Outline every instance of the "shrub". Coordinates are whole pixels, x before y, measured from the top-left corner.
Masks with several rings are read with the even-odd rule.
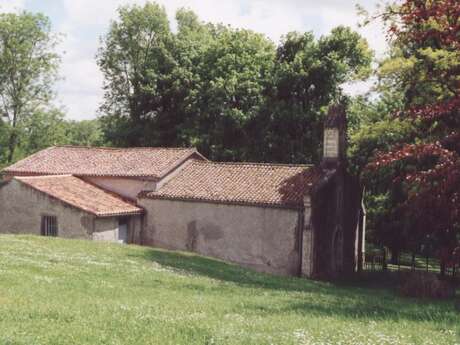
[[[400,293],[404,296],[408,297],[431,298],[443,299],[452,298],[455,296],[455,289],[454,285],[447,281],[439,279],[437,275],[432,273],[421,271],[415,271],[411,272],[405,273],[402,276],[400,288]]]

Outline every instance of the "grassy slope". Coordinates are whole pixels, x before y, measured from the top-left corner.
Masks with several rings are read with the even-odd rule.
[[[455,313],[451,302],[425,302],[398,298],[391,291],[340,286],[292,278],[281,278],[257,273],[196,255],[163,251],[142,247],[24,236],[17,237],[0,235],[0,344],[283,344],[459,344],[460,314]]]

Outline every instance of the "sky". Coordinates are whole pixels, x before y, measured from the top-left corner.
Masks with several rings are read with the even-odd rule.
[[[64,34],[62,42],[57,50],[62,56],[60,71],[61,80],[56,85],[56,104],[64,109],[68,118],[78,120],[95,118],[103,96],[103,79],[96,63],[95,57],[101,37],[108,31],[110,21],[117,18],[117,7],[127,4],[144,4],[146,0],[0,0],[0,12],[14,12],[25,10],[44,13],[51,19],[53,31]],[[357,15],[356,4],[361,5],[372,13],[375,9],[379,0],[169,0],[155,0],[164,6],[174,29],[174,16],[177,9],[184,7],[191,9],[204,21],[208,22],[229,24],[234,27],[250,29],[264,34],[277,43],[284,34],[291,31],[311,31],[318,37],[329,33],[331,29],[339,25],[347,25],[357,30],[366,38],[377,57],[382,55],[386,47],[385,36],[381,27],[378,23],[361,28],[357,27],[361,18]],[[370,88],[370,83],[357,83],[343,87],[349,94],[358,94],[366,92]]]

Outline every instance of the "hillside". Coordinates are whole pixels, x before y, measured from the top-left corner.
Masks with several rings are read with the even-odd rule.
[[[260,274],[215,260],[191,254],[156,250],[150,248],[41,237],[0,235],[0,344],[266,344],[430,344],[443,345],[459,343],[460,314],[455,313],[451,302],[427,302],[398,298],[390,290],[357,288],[291,278],[283,278]]]

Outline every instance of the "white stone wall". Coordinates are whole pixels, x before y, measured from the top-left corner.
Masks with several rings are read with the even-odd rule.
[[[93,228],[94,217],[87,213],[65,204],[59,201],[33,189],[15,180],[13,180],[0,188],[0,232],[5,233],[28,234],[41,235],[41,221],[42,215],[56,216],[58,224],[58,237],[86,239],[90,239]]]
[[[137,196],[141,191],[148,190],[155,190],[156,183],[152,181],[148,181],[140,179],[119,178],[107,177],[85,177],[84,179],[89,182],[94,184],[106,190],[108,190],[130,199],[135,200]]]
[[[118,217],[110,217],[108,218],[100,218],[96,219],[95,224],[94,231],[92,234],[92,238],[93,240],[114,242],[118,241]]]
[[[299,211],[287,209],[246,206],[196,202],[145,199],[141,199],[137,202],[146,209],[142,239],[144,244],[170,249],[195,251],[202,254],[219,258],[261,271],[285,275],[298,275],[300,268],[299,227]]]
[[[92,235],[93,240],[103,241],[118,242],[119,240],[119,217],[111,217],[107,218],[95,218],[95,224],[94,231]],[[142,229],[142,216],[139,216],[130,216],[128,222],[128,243],[133,244],[140,244],[141,242],[140,236]]]
[[[304,215],[302,235],[302,268],[301,273],[303,277],[310,277],[313,275],[314,261],[314,232],[313,225],[311,221],[311,212],[312,214],[311,205],[311,200],[309,196],[305,196],[304,199]]]
[[[69,238],[88,239],[108,241],[118,241],[118,217],[112,217],[98,218],[91,214],[70,206],[43,193],[37,191],[13,179],[12,181],[0,187],[0,233],[27,234],[41,235],[41,219],[43,215],[56,216],[58,224],[58,237]],[[140,237],[142,221],[141,216],[130,216],[128,226],[128,243],[140,243]]]

